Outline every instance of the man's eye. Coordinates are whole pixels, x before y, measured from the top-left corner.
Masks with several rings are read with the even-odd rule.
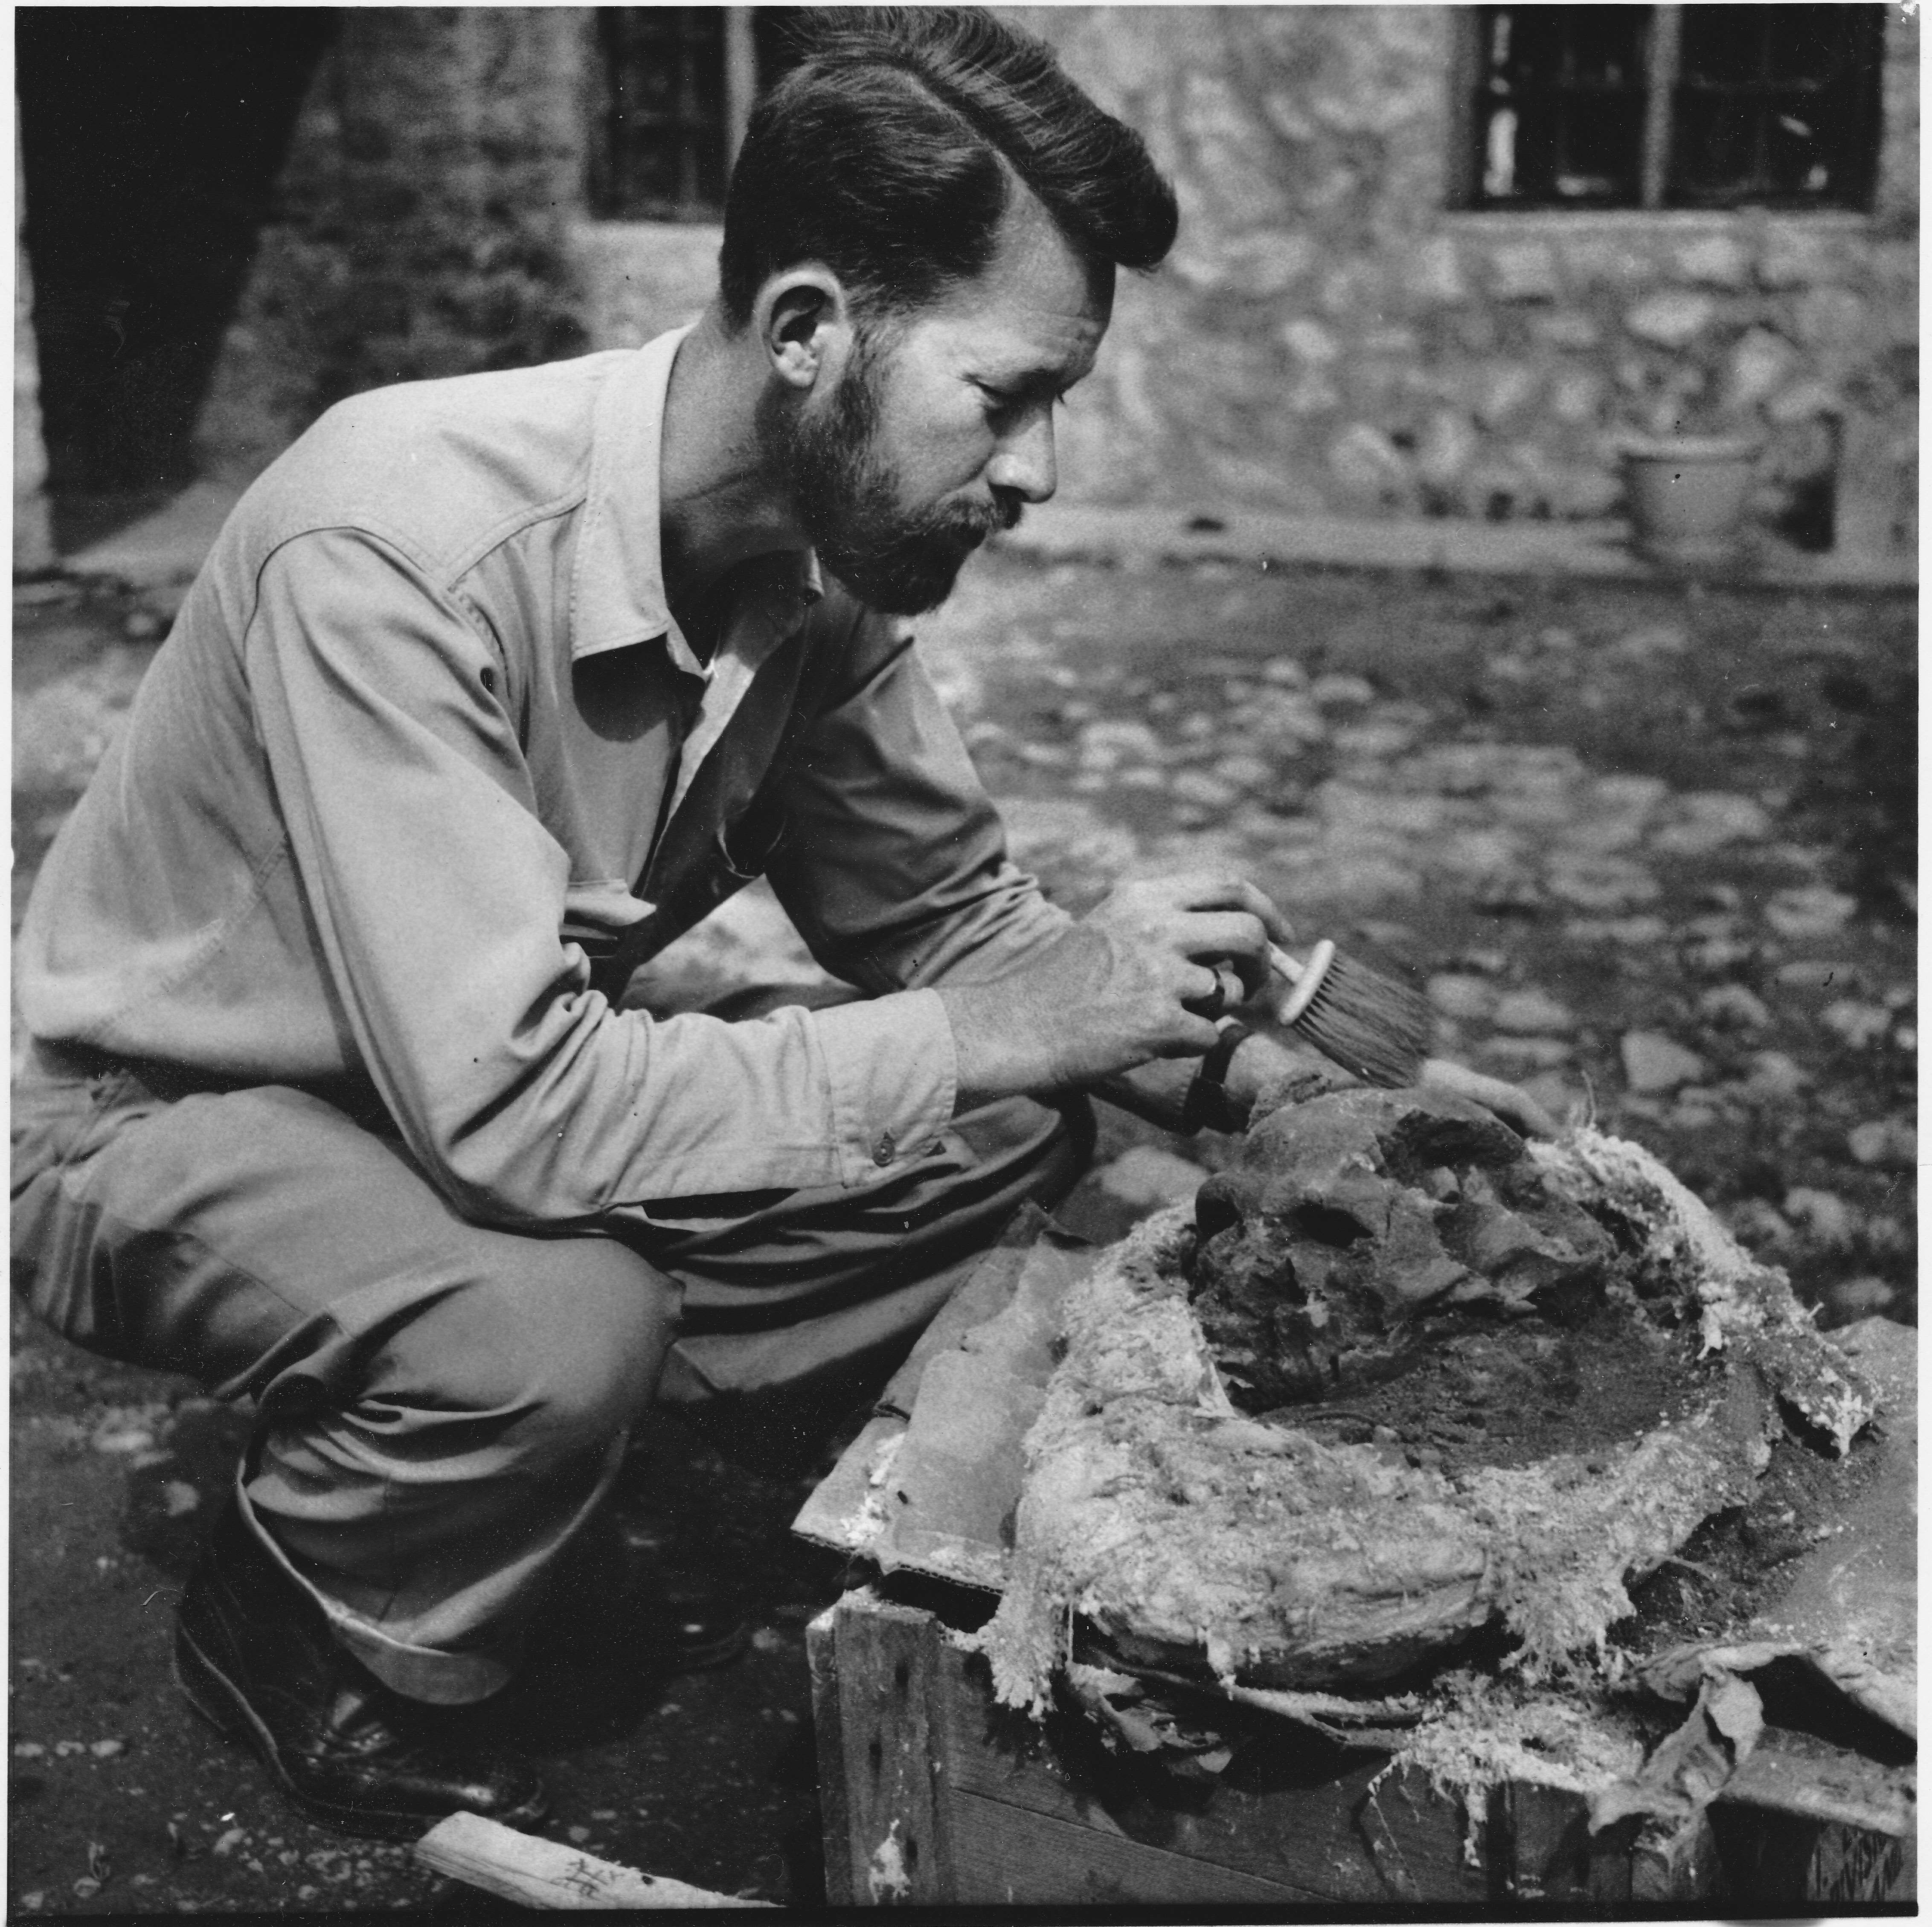
[[[1064,405],[1069,390],[1055,390],[1048,394],[1030,391],[1009,391],[983,383],[976,383],[988,413],[1012,412],[1036,405],[1049,409]]]

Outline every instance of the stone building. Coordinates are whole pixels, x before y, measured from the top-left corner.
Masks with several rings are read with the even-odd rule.
[[[1072,502],[1395,517],[1598,518],[1617,508],[1616,437],[1666,425],[1748,427],[1766,441],[1756,512],[1801,545],[1906,554],[1916,539],[1918,29],[1916,7],[1066,7],[1010,10],[1058,45],[1075,77],[1144,133],[1182,197],[1181,240],[1160,274],[1126,281],[1102,367],[1069,404],[1062,492]],[[178,81],[160,149],[130,154],[114,85],[75,88],[74,43],[140,10],[23,9],[18,76],[43,406],[56,487],[140,487],[191,472],[247,474],[340,394],[376,384],[634,343],[697,309],[710,290],[726,157],[757,84],[784,61],[784,9],[362,8],[146,13],[130,84],[151,93],[160,64]],[[68,259],[91,193],[130,196],[150,214],[118,226],[139,267]],[[242,160],[218,178],[198,124],[231,129],[242,97]],[[63,156],[106,142],[142,171],[64,167]],[[200,252],[190,271],[156,268],[185,225]],[[100,311],[118,301],[128,350],[109,356]]]

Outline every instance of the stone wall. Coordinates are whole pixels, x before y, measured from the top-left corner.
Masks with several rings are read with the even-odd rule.
[[[1100,370],[1071,406],[1066,477],[1076,499],[1178,504],[1219,496],[1290,511],[1504,517],[1598,516],[1616,504],[1616,436],[1687,418],[1752,424],[1767,440],[1759,511],[1820,540],[1834,470],[1858,541],[1908,540],[1916,444],[1918,21],[1892,10],[1880,205],[1874,216],[1448,212],[1454,9],[1322,7],[1015,9],[1060,48],[1068,67],[1102,102],[1142,130],[1181,196],[1183,234],[1169,265],[1151,282],[1126,284]]]
[[[1766,438],[1757,513],[1813,542],[1880,549],[1912,541],[1916,456],[1918,20],[1892,10],[1878,208],[1874,215],[1479,214],[1449,211],[1452,68],[1460,9],[1321,7],[1038,7],[1010,10],[1058,46],[1072,74],[1144,133],[1180,194],[1184,226],[1173,259],[1155,277],[1125,277],[1101,366],[1069,406],[1062,469],[1065,499],[1086,503],[1234,505],[1291,512],[1503,518],[1595,517],[1617,506],[1616,436],[1681,419],[1748,422]],[[317,83],[202,430],[210,465],[255,466],[337,395],[379,382],[637,342],[697,310],[712,285],[716,229],[588,222],[584,213],[592,21],[587,9],[354,9]]]
[[[586,333],[597,348],[636,347],[699,314],[716,292],[721,228],[713,224],[585,220],[574,223],[568,238]]]
[[[197,438],[206,469],[246,473],[260,466],[326,406],[346,394],[389,382],[522,364],[580,352],[587,345],[566,238],[569,223],[581,214],[588,137],[587,9],[358,7],[342,9],[340,32],[310,88],[244,301],[228,334]]]

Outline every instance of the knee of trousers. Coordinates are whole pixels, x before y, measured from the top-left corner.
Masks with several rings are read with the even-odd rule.
[[[451,1295],[389,1340],[382,1382],[368,1386],[364,1398],[380,1405],[418,1405],[442,1415],[455,1413],[483,1423],[526,1471],[539,1471],[601,1449],[641,1418],[655,1394],[667,1349],[676,1334],[682,1290],[631,1251],[610,1239],[532,1240],[526,1263]]]

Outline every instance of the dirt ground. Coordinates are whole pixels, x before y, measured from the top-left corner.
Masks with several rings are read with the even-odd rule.
[[[1076,910],[1126,873],[1231,862],[1273,892],[1300,928],[1414,977],[1443,1014],[1444,1048],[1656,1150],[1832,1324],[1878,1311],[1915,1323],[1916,607],[1912,598],[1242,568],[1039,567],[997,554],[979,562],[924,643],[1028,865]],[[295,1819],[249,1758],[192,1722],[166,1677],[172,1603],[228,1476],[241,1422],[184,1382],[89,1359],[15,1308],[13,1371],[8,1905],[12,1914],[419,1908],[468,1920],[500,1909],[412,1869],[404,1850],[344,1840]],[[786,1533],[814,1470],[808,1453],[746,1464],[669,1422],[654,1422],[634,1450],[621,1500],[626,1531],[674,1569],[710,1570],[742,1588],[758,1629],[752,1653],[727,1672],[676,1683],[590,1682],[602,1726],[582,1738],[534,1742],[554,1779],[556,1836],[632,1865],[746,1896],[807,1904],[822,1893],[802,1625],[839,1576]],[[52,582],[16,592],[14,666],[15,919],[40,856],[130,699],[171,613],[167,600]],[[1224,1140],[1183,1143],[1108,1111],[1096,1170],[1064,1214],[1078,1230],[1111,1237],[1226,1156]]]

